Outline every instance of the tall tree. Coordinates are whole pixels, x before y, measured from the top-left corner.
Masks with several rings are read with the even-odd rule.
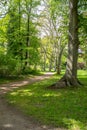
[[[67,27],[68,29],[67,24],[68,26],[67,13],[65,12],[69,12],[65,10],[67,10],[67,4],[62,5],[62,2],[60,1],[49,0],[47,1],[45,0],[44,3],[44,10],[43,8],[42,13],[43,17],[41,17],[42,24],[41,29],[41,34],[43,34],[42,36],[48,37],[50,42],[48,43],[47,44],[47,48],[49,43],[51,48],[50,50],[53,50],[49,52],[51,53],[50,56],[51,56],[49,61],[49,70],[51,70],[50,68],[52,68],[52,64],[54,64],[55,68],[55,70],[56,70],[58,74],[60,74],[61,66],[63,51],[65,47],[66,42],[67,43],[66,39],[67,41]],[[64,8],[61,7],[63,6]],[[49,53],[48,51],[47,53]],[[48,57],[47,58],[48,60]]]
[[[28,59],[29,61],[29,49],[28,49],[30,45],[30,32],[31,34],[30,29],[31,18],[32,4],[32,0],[28,1],[26,0],[25,3],[26,1],[25,5],[26,4],[27,18],[27,30],[26,43],[26,48],[25,57],[25,61],[24,70],[27,66],[28,68],[29,63]]]
[[[26,39],[25,43],[26,43],[25,47],[25,51],[24,60],[25,58],[24,68],[25,70],[28,66],[29,68],[30,62],[30,56],[31,58],[30,49],[31,47],[35,47],[38,48],[36,46],[32,46],[34,43],[35,42],[37,43],[38,40],[34,41],[36,40],[34,39],[38,39],[36,35],[37,31],[37,27],[36,23],[37,23],[35,19],[37,19],[38,15],[36,10],[39,4],[40,4],[39,0],[34,0],[36,1],[30,0],[25,0],[24,5],[25,3],[25,10],[24,8],[25,12],[25,18],[26,22],[25,20],[26,26],[26,37],[25,41]]]
[[[66,70],[64,75],[55,85],[55,87],[64,87],[68,86],[71,87],[69,86],[77,87],[75,86],[80,86],[80,83],[77,78],[77,68],[78,52],[79,43],[78,34],[78,2],[80,1],[76,0],[69,0],[69,30],[68,45],[68,55],[67,59]]]
[[[22,15],[21,10],[21,0],[17,0],[19,1],[11,1],[9,5],[9,14],[8,12],[9,18],[8,27],[7,32],[8,46],[8,51],[12,53],[14,53],[12,54],[16,57],[20,57],[21,59],[22,55],[21,50],[22,46],[22,42],[20,41],[22,41],[21,30],[21,19]]]

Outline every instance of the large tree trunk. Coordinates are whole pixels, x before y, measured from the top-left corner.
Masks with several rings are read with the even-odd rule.
[[[78,2],[78,0],[70,0],[69,6],[70,8],[70,16],[69,31],[69,36],[68,51],[68,55],[66,69],[65,76],[64,76],[66,83],[66,85],[70,86],[73,85],[77,86],[78,85],[77,78],[77,68],[78,52],[79,43],[78,36],[78,10],[77,12],[78,8],[77,10],[78,6],[77,8]]]
[[[72,87],[70,86],[75,87],[80,86],[80,83],[77,78],[77,68],[78,52],[79,41],[78,38],[78,9],[77,4],[78,6],[78,0],[70,0],[69,4],[70,10],[70,15],[69,20],[70,18],[69,29],[69,34],[68,49],[68,53],[67,62],[65,75],[54,85],[57,89],[58,88],[69,86]]]

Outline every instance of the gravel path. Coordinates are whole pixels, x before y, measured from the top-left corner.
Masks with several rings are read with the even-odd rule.
[[[34,78],[30,78],[26,80],[15,82],[7,84],[0,85],[0,130],[66,130],[64,129],[58,128],[54,128],[46,126],[44,126],[37,122],[33,120],[32,119],[25,116],[20,112],[17,109],[13,108],[7,104],[7,103],[4,99],[4,94],[8,92],[8,91],[12,91],[14,89],[18,87],[21,87],[25,85],[34,83],[44,79],[49,78],[52,74],[53,73],[49,73],[43,76],[38,76]]]

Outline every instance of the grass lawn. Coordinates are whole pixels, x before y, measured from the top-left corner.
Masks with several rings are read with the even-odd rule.
[[[27,116],[31,116],[35,119],[42,123],[47,125],[51,125],[55,126],[68,128],[70,130],[87,130],[87,71],[80,70],[78,73],[80,81],[85,84],[83,87],[79,88],[68,88],[64,89],[52,90],[47,89],[47,86],[51,85],[53,83],[59,79],[57,78],[61,78],[57,76],[56,75],[49,79],[35,83],[31,85],[27,85],[26,87],[19,89],[16,90],[7,94],[6,97],[7,101],[14,106],[18,107],[20,110],[24,112]]]

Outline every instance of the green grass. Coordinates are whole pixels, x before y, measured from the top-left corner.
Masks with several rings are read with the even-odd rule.
[[[17,107],[22,111],[28,116],[30,116],[42,123],[47,125],[51,125],[59,127],[64,127],[69,129],[70,130],[87,130],[87,75],[86,71],[80,71],[78,72],[79,76],[79,79],[86,85],[80,88],[68,88],[64,89],[52,90],[47,89],[47,85],[48,86],[57,81],[60,77],[56,76],[56,75],[51,78],[47,80],[41,81],[37,83],[30,85],[20,89],[18,89],[6,95],[6,98],[10,105],[11,104]]]

